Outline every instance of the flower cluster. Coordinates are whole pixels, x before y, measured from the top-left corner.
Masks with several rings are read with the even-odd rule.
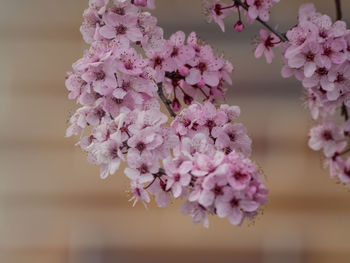
[[[220,217],[228,217],[232,224],[239,225],[245,217],[253,217],[266,201],[267,190],[259,179],[260,173],[255,165],[248,159],[251,151],[251,142],[243,125],[231,123],[240,115],[239,108],[222,105],[218,111],[214,103],[225,96],[224,82],[231,84],[230,74],[233,69],[231,63],[220,56],[215,56],[211,47],[200,42],[194,32],[187,37],[182,31],[176,32],[168,40],[163,38],[163,30],[157,26],[157,19],[141,8],[154,9],[154,1],[146,0],[90,0],[89,7],[84,13],[84,20],[81,30],[83,37],[90,47],[78,61],[73,64],[73,72],[68,73],[66,84],[70,99],[75,99],[81,106],[70,119],[70,125],[67,131],[67,136],[80,135],[79,146],[88,153],[88,162],[100,166],[100,176],[104,179],[113,174],[119,169],[121,162],[127,162],[125,173],[130,180],[133,203],[140,201],[145,205],[150,202],[152,194],[160,207],[166,207],[172,198],[189,198],[182,211],[192,216],[195,223],[202,221],[207,225],[207,214],[216,214]],[[172,115],[181,110],[182,106],[189,105],[189,109],[184,109],[176,118],[171,126],[167,125],[169,119],[161,110],[159,99],[165,104]]]
[[[164,52],[153,54],[149,57],[155,61],[161,60],[164,66],[165,74],[164,85],[166,93],[172,98],[172,109],[177,112],[181,109],[181,100],[185,105],[189,105],[194,101],[204,100],[214,102],[225,97],[226,90],[224,83],[232,84],[230,74],[233,70],[232,64],[221,57],[215,56],[211,46],[207,45],[201,44],[195,33],[191,33],[188,37],[186,45],[185,42],[185,34],[180,31],[172,35],[170,39],[164,47]],[[161,76],[164,77],[164,72]]]
[[[282,45],[283,55],[285,62],[282,72],[283,77],[294,76],[301,81],[308,94],[308,103],[314,119],[318,118],[320,114],[324,116],[328,114],[333,114],[336,108],[344,103],[350,106],[349,96],[350,88],[349,84],[350,74],[350,61],[350,31],[346,29],[346,24],[342,21],[332,22],[330,17],[316,12],[315,7],[311,4],[302,5],[299,11],[299,24],[287,32],[288,43]]]
[[[320,124],[311,129],[309,145],[313,150],[323,150],[324,154],[327,159],[326,163],[330,164],[332,177],[337,175],[341,181],[348,183],[350,178],[344,180],[344,160],[342,156],[347,145],[346,139],[348,136],[347,122],[342,124],[337,124],[335,115],[338,109],[342,110],[347,120],[347,112],[350,105],[350,32],[346,27],[345,22],[341,21],[332,22],[329,16],[318,13],[313,4],[305,4],[300,7],[299,12],[299,24],[287,32],[288,43],[281,45],[285,65],[282,70],[282,77],[289,77],[293,75],[301,82],[307,93],[306,100],[308,106],[312,114],[313,119],[319,120]]]
[[[208,21],[209,22],[213,21],[219,25],[222,31],[225,31],[224,19],[232,13],[238,12],[238,21],[234,24],[234,29],[236,32],[240,32],[244,29],[244,25],[242,19],[241,11],[243,11],[246,22],[250,24],[257,19],[264,21],[268,21],[270,16],[269,13],[269,9],[273,7],[280,0],[232,0],[230,4],[226,4],[221,0],[213,0],[206,3],[205,11]]]
[[[208,223],[207,214],[215,214],[222,218],[226,216],[233,225],[240,225],[245,217],[251,218],[256,215],[259,208],[266,203],[267,190],[260,180],[260,173],[257,167],[249,158],[251,150],[251,139],[247,136],[245,127],[241,124],[232,123],[240,114],[239,107],[223,105],[217,110],[213,104],[207,102],[203,105],[195,103],[181,113],[171,125],[181,142],[174,148],[174,157],[166,158],[164,166],[169,178],[166,187],[175,197],[187,197],[188,199],[182,207],[182,212],[191,215],[195,224],[202,221],[206,226]]]

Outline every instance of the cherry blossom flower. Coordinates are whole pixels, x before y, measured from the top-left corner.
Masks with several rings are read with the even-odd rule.
[[[337,144],[340,140],[344,139],[344,132],[342,128],[336,125],[335,121],[331,119],[325,119],[322,124],[315,127],[311,129],[310,134],[309,146],[314,150],[319,150],[323,149],[326,156],[329,157],[333,156],[337,149]]]
[[[279,38],[275,35],[273,34],[269,34],[265,29],[261,29],[260,32],[260,38],[259,43],[255,51],[255,58],[260,58],[264,53],[267,63],[271,64],[274,57],[274,53],[272,49],[273,47],[277,46],[280,42]]]
[[[213,0],[213,3],[207,3],[206,10],[208,21],[209,22],[213,21],[218,24],[223,32],[225,31],[225,27],[223,19],[224,19],[228,16],[229,16],[233,9],[233,6],[231,6],[221,3],[220,4],[221,0]]]
[[[258,16],[261,20],[265,21],[268,21],[269,19],[269,9],[275,4],[279,2],[279,0],[246,0],[246,2],[248,6],[248,16],[253,20],[255,20]]]

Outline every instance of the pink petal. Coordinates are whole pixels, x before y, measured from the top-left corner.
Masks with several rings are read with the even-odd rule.
[[[305,62],[304,69],[304,73],[306,77],[311,77],[315,72],[316,68],[316,64],[313,62],[307,62],[306,64]]]
[[[233,225],[237,226],[241,224],[243,219],[243,215],[239,208],[238,207],[234,207],[236,208],[233,208],[232,213],[228,216],[229,220]]]
[[[219,72],[213,72],[205,71],[203,74],[203,78],[206,84],[208,84],[210,86],[214,87],[218,85],[220,81],[219,74]]]
[[[201,74],[199,70],[197,69],[192,68],[192,70],[191,68],[189,74],[186,78],[186,82],[191,85],[194,85],[198,83],[201,79]]]
[[[113,28],[107,25],[106,25],[100,28],[100,34],[107,39],[112,39],[116,37],[116,36],[115,32]]]

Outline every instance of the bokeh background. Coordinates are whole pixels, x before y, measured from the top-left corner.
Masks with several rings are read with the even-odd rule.
[[[225,53],[235,66],[234,85],[230,87],[227,100],[231,104],[240,105],[242,109],[241,121],[246,125],[254,142],[254,158],[265,171],[267,185],[271,191],[269,203],[257,220],[240,228],[231,226],[228,221],[210,217],[210,229],[192,225],[191,219],[179,213],[180,203],[176,202],[164,210],[152,206],[147,210],[139,203],[134,209],[128,201],[127,184],[122,171],[104,181],[99,178],[98,168],[89,164],[84,153],[74,146],[75,140],[64,138],[68,117],[78,106],[68,100],[64,84],[65,75],[87,46],[83,43],[79,30],[82,12],[87,6],[88,0],[0,0],[0,263],[65,263],[191,262],[244,262],[259,263],[350,262],[350,193],[345,186],[337,184],[322,168],[320,155],[307,148],[307,134],[311,124],[310,114],[303,106],[301,85],[294,79],[281,79],[280,74],[281,60],[277,59],[272,65],[267,65],[263,59],[257,60],[253,57],[254,39],[261,25],[254,24],[241,34],[232,32],[233,18],[227,21],[227,33],[222,33],[216,25],[205,23],[200,0],[157,0],[158,8],[154,13],[168,35],[181,29],[188,33],[195,29],[201,38]],[[272,11],[271,24],[278,24],[283,32],[295,24],[299,5],[307,1],[295,0],[282,0]],[[313,0],[319,10],[335,18],[334,0]],[[345,20],[350,21],[350,1],[343,1]]]

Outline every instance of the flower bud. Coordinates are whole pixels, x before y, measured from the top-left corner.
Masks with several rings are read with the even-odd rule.
[[[176,112],[177,112],[181,109],[181,105],[178,99],[176,98],[174,98],[173,103],[172,101],[171,108]]]
[[[234,26],[234,30],[237,32],[242,32],[244,28],[244,26],[241,20],[238,20],[236,24]]]
[[[205,87],[206,84],[204,80],[202,78],[197,84],[198,87],[201,88]]]
[[[182,66],[179,68],[179,72],[182,77],[187,77],[189,73],[189,71],[188,67],[184,66]]]

